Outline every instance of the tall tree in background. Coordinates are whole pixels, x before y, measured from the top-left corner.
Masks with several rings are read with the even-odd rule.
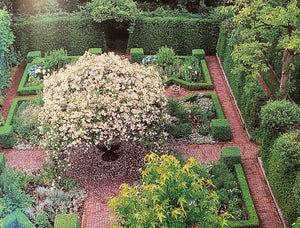
[[[284,94],[283,98],[286,98],[288,91],[288,83],[290,80],[291,74],[291,70],[293,66],[293,58],[298,55],[300,55],[300,2],[296,0],[286,1],[264,0],[230,0],[231,5],[226,8],[234,11],[234,22],[238,23],[242,28],[241,38],[243,41],[241,44],[236,46],[232,54],[233,60],[240,63],[236,70],[238,71],[251,72],[251,75],[258,76],[260,71],[267,71],[269,62],[266,52],[282,52],[282,68],[280,84],[280,92]],[[271,43],[262,38],[261,40],[262,35],[266,34],[272,30],[281,31],[282,35],[278,41],[278,45],[274,48]]]

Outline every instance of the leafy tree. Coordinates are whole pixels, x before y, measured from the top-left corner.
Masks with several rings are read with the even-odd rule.
[[[293,58],[300,54],[300,2],[296,0],[285,1],[263,0],[255,0],[251,1],[245,0],[230,0],[233,5],[226,7],[235,13],[234,18],[234,22],[238,23],[243,29],[241,33],[243,42],[236,46],[234,51],[232,54],[233,60],[240,63],[236,70],[241,72],[243,71],[256,76],[260,74],[259,72],[267,70],[270,62],[266,53],[275,51],[283,54],[282,63],[282,69],[280,85],[280,92],[287,94],[288,90],[288,86],[291,74],[291,70],[293,66]],[[279,31],[283,34],[279,38],[277,46],[275,47],[265,39],[261,39],[271,30]]]
[[[103,22],[107,21],[114,20],[118,22],[124,22],[133,25],[135,20],[137,17],[139,13],[139,11],[137,7],[135,2],[132,0],[91,0],[93,1],[87,3],[85,7],[85,9],[92,13],[91,14],[91,15],[96,22]]]
[[[136,64],[131,64],[126,60],[121,60],[119,56],[110,53],[97,56],[87,53],[74,64],[67,65],[66,69],[62,69],[50,76],[45,77],[44,81],[43,96],[44,105],[40,114],[41,129],[45,139],[45,147],[50,153],[52,158],[57,160],[60,166],[64,166],[71,148],[80,148],[83,152],[90,147],[94,145],[104,145],[109,149],[113,146],[115,141],[139,141],[157,143],[162,139],[164,133],[162,129],[163,123],[167,118],[166,109],[167,102],[164,96],[164,90],[160,76],[153,68],[145,68],[145,66]]]
[[[117,228],[119,224],[123,227],[188,227],[195,224],[199,224],[203,227],[224,227],[226,224],[226,220],[217,215],[218,196],[212,189],[213,185],[211,181],[200,177],[196,170],[200,170],[198,162],[194,159],[185,164],[181,164],[179,160],[172,156],[164,155],[160,157],[155,154],[145,156],[145,165],[141,172],[143,179],[143,184],[131,187],[126,184],[121,185],[121,191],[119,197],[110,198],[110,207],[117,215],[117,222],[114,224]]]

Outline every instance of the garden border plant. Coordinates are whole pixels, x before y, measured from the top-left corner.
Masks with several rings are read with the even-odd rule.
[[[229,223],[229,227],[234,228],[256,228],[259,226],[259,222],[258,218],[250,193],[241,163],[241,155],[240,151],[238,147],[224,147],[222,150],[220,158],[221,163],[227,164],[226,165],[232,170],[234,169],[242,194],[242,198],[245,206],[246,214],[248,219],[246,220],[234,221],[230,221]]]
[[[41,57],[41,52],[39,51],[32,51],[27,54],[27,64],[25,69],[21,80],[17,91],[19,95],[35,95],[38,93],[36,92],[40,90],[43,88],[43,84],[35,86],[26,86],[29,76],[28,73],[29,67],[31,66],[31,62],[37,57]],[[102,48],[91,48],[87,51],[93,54],[99,55],[102,54]],[[76,60],[81,56],[68,56],[68,62],[73,62],[71,61]]]
[[[192,56],[194,56],[199,59],[203,75],[204,75],[204,81],[206,82],[196,83],[191,83],[175,77],[170,77],[166,80],[162,83],[168,85],[174,84],[178,85],[184,88],[191,90],[201,90],[205,89],[209,90],[213,90],[213,86],[211,78],[205,59],[204,60],[205,53],[203,49],[193,49],[192,52]],[[136,62],[141,63],[142,56],[146,57],[148,55],[144,55],[144,51],[143,48],[131,48],[130,52],[131,62]],[[184,59],[188,57],[186,56],[176,55],[175,57],[179,59]]]
[[[225,119],[222,109],[217,96],[216,93],[212,92],[213,93],[204,93],[204,96],[209,97],[214,101],[216,111],[217,119],[212,119],[212,135],[214,140],[221,141],[228,141],[231,139],[231,135],[230,126],[228,119]],[[193,93],[180,100],[183,101],[190,101],[197,98],[196,97],[200,94],[198,93]]]
[[[32,97],[22,97],[20,98],[15,98],[12,103],[10,109],[4,126],[0,127],[0,148],[12,148],[15,142],[13,130],[12,123],[13,118],[16,113],[18,108],[20,104],[24,101],[36,100],[38,98]]]

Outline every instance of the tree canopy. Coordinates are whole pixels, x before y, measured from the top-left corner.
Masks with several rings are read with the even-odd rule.
[[[234,20],[240,27],[241,31],[241,38],[242,42],[236,46],[234,51],[232,54],[233,60],[240,63],[236,70],[239,71],[244,71],[258,77],[261,71],[267,71],[269,63],[267,53],[270,52],[282,52],[282,69],[280,87],[280,92],[288,92],[288,83],[290,79],[293,60],[295,56],[300,54],[300,4],[298,0],[284,1],[275,1],[271,0],[267,1],[261,0],[255,0],[251,1],[245,0],[235,0],[230,2],[234,5],[226,7],[234,13]],[[266,37],[269,31],[273,30],[281,32],[282,36],[280,37],[276,46],[274,47],[270,41]]]
[[[115,140],[126,141],[130,141],[153,140],[153,142],[158,143],[160,138],[164,133],[162,127],[167,117],[166,110],[166,100],[164,96],[164,90],[160,76],[153,68],[145,68],[145,66],[136,64],[130,64],[127,60],[123,60],[118,56],[110,53],[97,56],[87,53],[74,64],[70,65],[65,68],[49,76],[44,79],[43,97],[44,105],[40,114],[41,130],[45,138],[45,147],[57,157],[61,154],[68,154],[71,148],[88,148],[92,145],[104,144],[109,148],[111,143]]]

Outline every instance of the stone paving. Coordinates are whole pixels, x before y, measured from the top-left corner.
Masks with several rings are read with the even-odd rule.
[[[190,145],[175,145],[174,148],[178,149],[181,155],[186,159],[193,157],[201,159],[203,161],[219,161],[221,149],[227,146],[236,146],[240,148],[242,155],[242,164],[256,211],[259,217],[260,227],[265,228],[279,228],[283,227],[268,188],[257,160],[258,152],[258,146],[250,141],[244,128],[237,108],[231,95],[224,76],[216,56],[206,56],[206,61],[212,78],[213,84],[225,116],[229,120],[232,134],[232,138],[230,142],[221,142],[216,144]],[[89,191],[87,199],[85,203],[84,211],[81,228],[106,228],[111,226],[112,222],[109,218],[110,214],[108,207],[108,197],[103,197],[103,195],[110,196],[118,194],[118,187],[120,183],[111,181],[112,182],[99,183],[99,187],[93,191]],[[27,150],[0,149],[0,152],[4,153],[7,164],[15,168],[30,168],[41,167],[41,163],[46,159],[46,153],[42,150],[38,148]],[[0,115],[3,115],[6,119],[11,102],[17,95],[17,88],[26,65],[24,61],[13,75],[13,84],[4,102],[4,105],[0,111]],[[176,97],[181,98],[191,93],[202,92],[213,92],[212,90],[206,91],[191,91],[181,88],[180,94]],[[172,96],[171,92],[168,86],[165,93],[168,97]],[[97,193],[102,192],[102,194]]]

